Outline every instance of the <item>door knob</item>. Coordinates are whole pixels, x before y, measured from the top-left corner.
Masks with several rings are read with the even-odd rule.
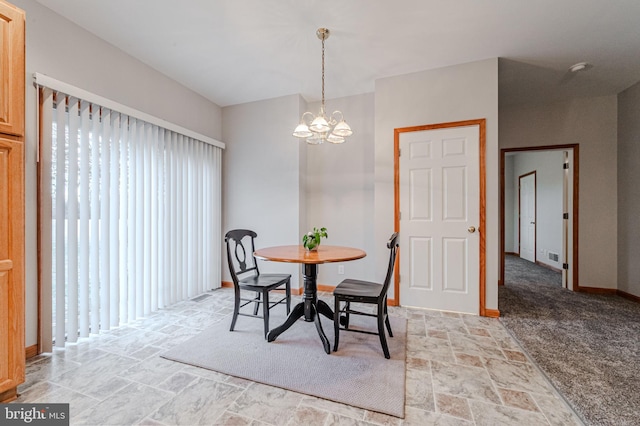
[[[468,232],[470,233],[474,233],[476,230],[477,229],[473,226],[471,226],[468,228]]]

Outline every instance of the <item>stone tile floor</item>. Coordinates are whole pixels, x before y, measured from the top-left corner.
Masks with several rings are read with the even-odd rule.
[[[578,425],[582,423],[513,340],[498,320],[453,313],[392,307],[389,314],[407,318],[406,411],[405,420],[281,389],[170,361],[159,357],[160,353],[190,338],[217,321],[229,321],[233,295],[231,289],[217,289],[201,300],[181,302],[137,321],[29,360],[25,383],[19,387],[20,397],[16,402],[70,403],[71,424],[116,425],[391,425]],[[329,303],[331,294],[320,294]],[[256,321],[241,316],[239,321]]]

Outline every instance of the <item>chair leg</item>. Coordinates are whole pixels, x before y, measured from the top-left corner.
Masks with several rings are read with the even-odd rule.
[[[390,337],[393,337],[393,334],[390,326],[390,322],[388,314],[387,303],[387,301],[385,297],[384,305],[384,309],[385,321],[388,332]]]
[[[230,327],[230,331],[233,331],[238,317],[240,304],[240,292],[239,288],[236,287],[234,290],[235,297],[234,298],[234,310],[232,318],[231,326]]]
[[[349,324],[350,316],[349,312],[350,308],[350,303],[348,300],[345,305],[345,313],[344,328],[347,329],[349,328]]]
[[[390,355],[387,344],[385,332],[384,308],[382,304],[378,304],[377,316],[378,332],[385,358],[389,359]]]
[[[263,309],[264,331],[264,336],[266,340],[267,336],[267,335],[269,331],[269,298],[268,292],[266,289],[263,293]]]
[[[340,302],[338,298],[334,296],[334,301],[335,299],[334,306],[334,345],[333,352],[337,351],[339,342],[339,332],[340,328],[339,324],[340,310]]]
[[[261,300],[261,294],[260,292],[256,292],[256,299],[257,299],[255,303],[254,309],[254,313],[252,314],[257,315],[258,313],[258,311],[260,303],[259,301]]]
[[[287,316],[290,312],[291,296],[290,279],[286,281],[286,302]]]

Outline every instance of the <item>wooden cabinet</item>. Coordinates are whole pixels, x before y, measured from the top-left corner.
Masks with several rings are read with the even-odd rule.
[[[0,402],[15,399],[17,386],[25,380],[25,294],[24,271],[24,121],[25,109],[24,105],[25,87],[24,82],[25,66],[24,62],[25,40],[24,36],[25,20],[23,12],[2,0],[0,0],[0,250]]]
[[[24,135],[24,113],[25,71],[24,61],[25,43],[25,23],[24,12],[5,2],[0,1],[0,111],[0,133],[22,136]]]

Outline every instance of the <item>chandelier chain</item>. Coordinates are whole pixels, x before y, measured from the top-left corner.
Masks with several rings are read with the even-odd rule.
[[[322,107],[322,111],[324,114],[325,106],[325,37],[323,37],[322,40],[322,101],[321,105]]]

